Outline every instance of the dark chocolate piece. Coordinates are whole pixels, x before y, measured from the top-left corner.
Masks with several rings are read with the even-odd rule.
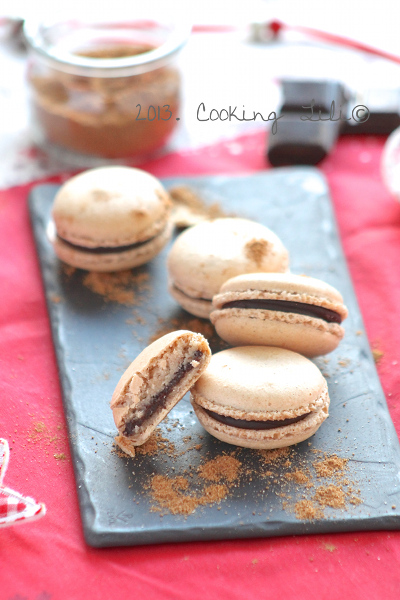
[[[134,418],[125,424],[123,435],[128,436],[132,435],[136,427],[139,427],[156,412],[161,408],[162,408],[168,396],[174,387],[181,381],[184,376],[194,368],[192,364],[191,364],[193,360],[199,361],[204,354],[199,350],[196,350],[190,360],[186,364],[181,366],[169,382],[169,383],[164,386],[161,391],[154,395],[151,399],[143,415],[136,419]]]
[[[282,113],[306,113],[307,109],[313,101],[314,115],[320,112],[324,115],[330,114],[333,101],[337,109],[345,102],[345,94],[343,85],[337,81],[329,80],[324,81],[310,80],[305,80],[283,79],[281,82],[283,95],[284,99],[280,111]]]
[[[304,121],[300,119],[306,115],[306,111],[303,110],[299,114],[289,113],[279,120],[276,135],[270,134],[268,140],[268,159],[272,166],[279,166],[297,164],[308,164],[312,165],[317,164],[331,151],[336,141],[339,134],[340,126],[340,122],[324,121]]]
[[[278,428],[293,424],[306,418],[311,413],[307,413],[294,418],[279,420],[257,421],[250,421],[238,419],[216,413],[210,410],[204,409],[208,415],[223,424],[244,429],[259,430],[265,430]]]
[[[345,119],[347,110],[347,99],[343,85],[338,81],[294,80],[282,80],[283,102],[279,112],[276,131],[269,133],[267,155],[271,165],[278,166],[296,164],[318,164],[333,148]]]
[[[256,309],[260,309],[299,314],[305,316],[322,319],[329,323],[336,323],[340,324],[342,322],[342,318],[340,314],[324,307],[310,304],[291,301],[268,299],[250,299],[248,300],[241,300],[228,302],[222,306],[222,309],[233,308]]]

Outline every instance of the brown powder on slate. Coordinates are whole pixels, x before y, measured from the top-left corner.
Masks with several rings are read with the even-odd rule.
[[[222,455],[206,461],[197,468],[198,480],[193,484],[197,487],[189,487],[193,479],[193,472],[188,473],[191,480],[179,474],[173,477],[165,475],[155,475],[151,477],[150,486],[150,492],[156,504],[151,509],[158,511],[163,508],[174,514],[190,515],[199,506],[218,504],[228,496],[230,489],[238,479],[240,471],[241,463],[231,455]],[[204,482],[213,482],[208,485]]]
[[[112,273],[90,272],[83,277],[83,284],[93,292],[102,296],[106,302],[116,302],[125,305],[132,305],[138,302],[135,293],[132,288],[133,285],[139,286],[139,291],[149,289],[145,282],[149,279],[148,273],[144,273],[136,274],[129,270]]]
[[[333,508],[345,508],[345,494],[343,490],[340,486],[334,485],[330,485],[328,486],[321,486],[316,489],[315,495],[315,499],[322,507],[329,506]]]
[[[295,505],[294,509],[296,518],[300,520],[306,520],[311,521],[320,519],[324,517],[322,510],[315,506],[313,502],[309,500],[299,500]]]
[[[342,359],[338,361],[338,364],[343,367],[347,367],[350,363],[350,360],[348,359]]]
[[[136,453],[144,455],[152,455],[156,453],[162,453],[167,455],[171,458],[176,458],[176,452],[175,445],[165,437],[162,434],[160,429],[156,429],[149,438],[143,445],[136,447]]]
[[[205,487],[202,495],[200,498],[200,504],[203,505],[209,504],[210,505],[215,504],[220,502],[228,496],[229,489],[226,485],[222,484],[212,484]]]
[[[52,303],[59,304],[62,300],[61,296],[53,293],[53,294],[50,295],[50,300]]]
[[[261,266],[264,259],[268,253],[270,245],[267,240],[263,239],[255,239],[255,238],[246,243],[244,248],[245,254],[248,259],[256,263],[257,266]]]
[[[158,503],[160,507],[166,508],[173,514],[180,514],[187,515],[193,512],[199,504],[198,498],[184,494],[183,491],[187,489],[188,485],[188,480],[180,476],[173,478],[161,475],[156,475],[152,478],[151,485],[151,492],[154,499]]]
[[[206,220],[212,220],[218,218],[235,215],[226,213],[218,203],[207,204],[195,191],[187,186],[182,185],[180,186],[175,186],[169,189],[169,193],[173,203],[172,220],[178,228],[185,228],[199,223]]]
[[[282,448],[279,448],[271,450],[258,450],[258,452],[261,456],[263,460],[266,464],[274,463],[279,460],[281,460],[288,457],[290,453],[290,448],[286,447]]]
[[[285,473],[285,477],[289,480],[299,484],[305,484],[309,483],[309,479],[303,471],[297,470],[292,473]]]
[[[175,449],[175,445],[162,435],[160,429],[156,429],[151,435],[146,442],[141,445],[134,447],[136,456],[140,455],[149,456],[159,453],[165,454],[174,459],[176,455]],[[123,451],[117,444],[114,449],[118,456],[125,458],[129,457],[129,455]]]
[[[356,506],[362,503],[362,501],[360,497],[353,495],[355,494],[350,494],[348,498],[349,503]]]
[[[315,469],[318,477],[332,477],[336,473],[345,469],[348,463],[348,459],[339,458],[336,454],[331,456],[325,457],[322,461],[314,462],[313,466]]]
[[[297,519],[308,521],[324,519],[324,508],[346,510],[346,504],[358,505],[362,501],[349,486],[349,479],[344,476],[348,461],[335,455],[327,455],[318,450],[310,450],[319,457],[310,465],[307,458],[303,469],[295,459],[296,448],[286,447],[272,450],[256,450],[260,461],[258,466],[244,469],[243,464],[237,457],[243,449],[236,449],[229,454],[223,454],[208,460],[202,459],[197,469],[187,468],[175,473],[175,468],[165,474],[151,475],[145,488],[153,500],[152,511],[165,512],[187,516],[192,514],[198,507],[215,505],[228,498],[232,489],[244,474],[251,482],[253,477],[270,477],[269,483],[274,485],[271,492],[282,498],[282,507],[289,512],[293,511]],[[175,461],[181,456],[201,446],[192,435],[183,435],[181,439],[186,448],[181,452],[177,452],[174,445],[157,429],[145,444],[135,448],[140,460],[140,455],[163,455]],[[303,495],[302,500],[293,499],[293,490],[290,486],[291,482],[310,491]],[[334,479],[322,486],[315,487],[312,477],[311,465],[318,477]],[[180,423],[168,420],[167,432]]]
[[[210,340],[214,334],[214,329],[209,321],[207,321],[197,318],[193,318],[189,320],[177,319],[172,319],[169,321],[165,321],[159,318],[160,328],[147,340],[149,345],[161,337],[167,334],[180,329],[184,329],[202,334],[206,339]]]
[[[159,506],[153,506],[151,510],[160,510],[160,507],[165,508],[172,514],[190,515],[198,506],[218,503],[226,497],[228,492],[228,486],[219,484],[219,485],[214,484],[206,486],[201,495],[187,493],[189,486],[189,482],[187,478],[181,476],[177,476],[173,478],[161,475],[154,475],[151,481],[151,494]]]
[[[69,278],[70,277],[76,272],[76,268],[69,265],[63,264],[63,271],[65,275]]]
[[[208,461],[199,467],[198,472],[203,479],[216,482],[225,479],[230,482],[236,481],[241,465],[240,461],[231,456],[223,455]]]
[[[152,455],[158,452],[158,443],[157,434],[153,433],[145,443],[140,446],[137,446],[135,449],[137,455]]]

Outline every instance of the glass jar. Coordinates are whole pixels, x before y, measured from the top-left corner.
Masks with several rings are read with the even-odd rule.
[[[37,24],[27,21],[24,30],[29,50],[28,77],[34,141],[45,150],[75,164],[86,165],[101,163],[149,157],[164,145],[179,121],[180,87],[180,75],[176,62],[177,55],[189,37],[190,27],[185,23],[170,23],[147,19],[123,21],[109,19],[105,22],[82,22],[75,20]]]

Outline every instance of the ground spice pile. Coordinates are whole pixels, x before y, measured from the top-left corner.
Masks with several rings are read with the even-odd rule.
[[[343,508],[345,505],[345,495],[344,491],[340,486],[334,485],[330,485],[326,486],[321,486],[316,489],[315,495],[315,499],[322,507],[329,506],[333,508]]]
[[[348,459],[339,457],[336,455],[325,455],[322,459],[318,458],[312,463],[312,467],[316,475],[318,480],[327,479],[326,485],[320,485],[316,487],[308,477],[308,483],[303,475],[289,474],[286,476],[299,484],[305,484],[305,487],[309,489],[308,498],[304,493],[302,500],[296,502],[292,507],[289,502],[285,502],[285,508],[288,510],[293,510],[297,518],[303,520],[317,520],[325,517],[324,508],[328,507],[336,509],[346,509],[347,503],[354,505],[360,504],[362,501],[352,487],[352,482],[347,478],[348,464]]]
[[[149,273],[135,273],[129,270],[112,273],[90,272],[83,277],[83,285],[95,293],[103,297],[106,302],[115,302],[125,305],[132,305],[140,303],[141,300],[137,293],[150,290],[149,282]]]
[[[271,509],[271,494],[279,498],[285,511],[293,513],[298,520],[311,521],[329,518],[331,509],[346,511],[350,506],[362,503],[360,492],[354,488],[355,483],[350,480],[349,459],[326,454],[315,448],[304,454],[295,447],[287,447],[270,450],[257,450],[253,453],[246,449],[236,447],[230,452],[210,458],[189,452],[203,448],[194,435],[179,437],[184,447],[178,451],[160,426],[146,443],[136,448],[136,460],[147,457],[156,462],[159,468],[163,463],[165,469],[161,474],[159,469],[145,479],[141,488],[144,494],[150,497],[151,510],[163,516],[167,513],[188,516],[195,512],[199,507],[212,506],[228,499],[239,484],[250,493],[255,501],[255,510],[264,511],[268,520]],[[179,420],[168,418],[165,424],[167,432],[171,432],[173,428],[184,429]]]
[[[223,455],[208,461],[199,467],[198,472],[203,479],[216,482],[220,481],[221,479],[225,479],[229,482],[234,482],[238,476],[241,463],[237,459],[232,456],[227,455]]]
[[[169,189],[169,193],[173,203],[172,219],[178,228],[183,228],[198,224],[202,221],[231,216],[235,216],[224,211],[220,205],[216,202],[209,204],[204,201],[195,191],[187,186],[175,186]]]
[[[315,506],[313,502],[309,500],[299,500],[295,505],[294,510],[296,518],[300,520],[312,521],[317,520],[323,518],[323,514],[322,510]]]
[[[332,455],[327,457],[320,461],[316,461],[313,465],[317,473],[318,477],[331,477],[336,474],[343,471],[347,467],[348,459],[339,458],[337,455]]]
[[[135,456],[152,456],[160,453],[168,456],[171,458],[175,458],[176,454],[175,445],[162,434],[161,430],[157,428],[148,439],[145,443],[139,446],[135,446]],[[127,458],[127,453],[122,450],[116,443],[113,451],[121,458]]]
[[[199,480],[203,479],[203,485],[197,481],[195,487],[187,478],[180,475],[173,477],[162,475],[155,475],[151,478],[150,493],[155,503],[152,508],[153,512],[165,509],[174,514],[190,515],[200,506],[217,504],[226,498],[231,488],[238,479],[241,465],[240,461],[230,455],[222,455],[201,464],[198,469]]]

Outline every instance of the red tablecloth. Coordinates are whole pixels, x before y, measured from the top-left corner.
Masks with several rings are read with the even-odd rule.
[[[86,546],[83,537],[55,358],[39,269],[30,227],[26,200],[30,185],[0,192],[0,371],[1,377],[0,436],[8,439],[12,448],[6,485],[47,504],[48,513],[41,521],[0,530],[0,600],[110,599],[115,597],[188,599],[207,598],[225,600],[287,597],[302,600],[312,596],[320,600],[336,598],[398,600],[400,593],[400,532],[375,532],[181,544],[95,550]],[[378,369],[394,423],[400,433],[400,343],[400,205],[390,198],[381,181],[379,164],[384,140],[377,138],[348,138],[341,140],[333,154],[321,165],[331,189],[344,247],[370,340],[384,352]],[[252,134],[208,148],[166,156],[143,166],[157,176],[223,173],[237,174],[264,169],[264,135]]]

